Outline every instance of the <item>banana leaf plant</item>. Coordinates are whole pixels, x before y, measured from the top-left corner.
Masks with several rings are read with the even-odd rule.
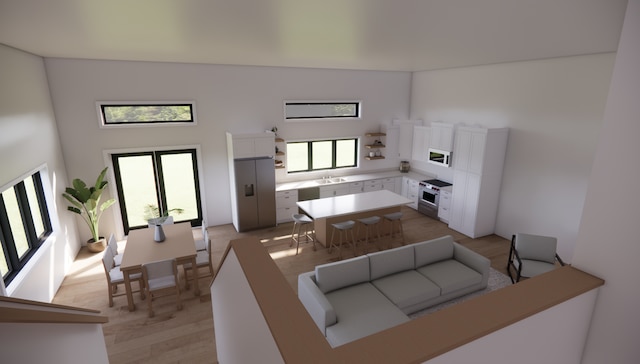
[[[93,241],[97,243],[100,239],[99,228],[99,221],[102,214],[105,210],[115,203],[115,199],[109,199],[100,204],[101,196],[108,183],[105,178],[108,167],[102,170],[93,186],[87,187],[86,183],[78,178],[74,179],[72,183],[73,187],[67,187],[63,196],[66,200],[70,202],[72,206],[67,207],[68,210],[80,215],[89,227],[91,232]]]

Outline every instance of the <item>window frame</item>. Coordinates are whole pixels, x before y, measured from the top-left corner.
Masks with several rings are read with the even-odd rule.
[[[350,168],[359,168],[359,150],[360,138],[356,137],[348,137],[346,138],[327,138],[311,140],[289,141],[286,143],[288,156],[289,152],[288,148],[289,144],[307,144],[307,163],[308,169],[302,170],[291,171],[287,169],[287,174],[307,173],[321,171],[336,170]],[[313,168],[313,143],[320,142],[326,142],[328,141],[332,142],[332,146],[331,167],[327,168]],[[338,141],[345,141],[345,140],[349,141],[354,140],[354,161],[353,165],[343,166],[337,167],[337,157],[336,153]],[[287,168],[289,167],[289,163],[287,163]]]
[[[37,170],[15,183],[0,191],[0,243],[4,252],[8,270],[3,277],[5,287],[9,285],[19,274],[25,267],[30,260],[53,232],[53,227],[50,216],[43,184],[43,180],[41,170]],[[1,194],[10,189],[13,189],[16,196],[22,222],[27,240],[27,244],[29,248],[21,257],[18,254],[14,235],[11,230],[11,226],[6,209],[6,205]],[[25,186],[25,181],[31,177],[34,183],[35,194],[38,204],[38,211],[32,211],[29,201],[28,193]],[[40,235],[36,235],[36,229],[33,216],[34,213],[39,213],[44,229]]]
[[[138,148],[134,150],[116,150],[106,151],[105,155],[112,168],[114,181],[112,191],[117,198],[118,209],[114,214],[120,222],[120,226],[124,235],[128,235],[130,230],[145,228],[147,226],[129,226],[122,187],[119,182],[120,179],[117,158],[121,157],[147,155],[151,156],[154,169],[157,197],[161,211],[167,208],[167,203],[164,188],[164,176],[162,176],[161,165],[160,159],[162,155],[188,153],[192,155],[192,159],[194,174],[194,184],[196,196],[198,218],[182,221],[190,223],[192,227],[200,226],[204,218],[203,217],[205,213],[202,202],[204,197],[203,187],[201,183],[200,152],[198,146],[182,146],[180,147],[155,149],[153,148]]]
[[[124,128],[151,127],[174,126],[197,126],[196,109],[195,101],[97,101],[96,106],[99,122],[101,128]],[[104,107],[110,107],[121,106],[142,106],[189,106],[191,113],[191,119],[182,121],[155,121],[116,123],[110,123],[105,120]]]
[[[362,101],[358,100],[331,100],[327,101],[311,100],[285,100],[283,103],[283,114],[285,122],[310,122],[315,121],[360,120],[362,119]],[[287,117],[287,105],[339,105],[341,104],[354,104],[356,107],[356,111],[355,115],[345,116],[325,116],[321,115],[315,116],[307,116],[303,117],[297,116]]]

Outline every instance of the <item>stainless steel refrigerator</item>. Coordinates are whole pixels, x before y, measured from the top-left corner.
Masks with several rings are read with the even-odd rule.
[[[233,212],[233,221],[235,228],[239,232],[260,228],[276,226],[275,187],[275,167],[273,158],[264,157],[266,158],[244,159],[234,159],[234,166],[235,188],[235,202],[231,205],[236,207]]]

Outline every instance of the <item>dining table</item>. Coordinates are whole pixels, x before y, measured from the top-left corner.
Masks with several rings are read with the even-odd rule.
[[[144,264],[152,262],[173,259],[179,264],[191,263],[193,267],[196,267],[196,256],[197,254],[190,222],[161,225],[165,235],[165,239],[159,243],[154,240],[154,227],[131,230],[128,236],[120,268],[123,274],[129,311],[135,311],[135,306],[131,285],[130,275],[141,272]],[[194,290],[194,294],[199,297],[200,293],[198,282],[198,270],[193,268]],[[188,281],[185,288],[189,288]]]

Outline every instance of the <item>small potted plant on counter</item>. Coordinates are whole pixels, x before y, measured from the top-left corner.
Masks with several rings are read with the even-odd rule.
[[[105,250],[105,239],[99,235],[99,221],[102,214],[105,210],[115,203],[115,199],[110,199],[100,204],[101,196],[107,184],[105,177],[108,167],[102,170],[93,186],[87,187],[86,183],[78,178],[74,179],[72,183],[73,187],[66,187],[63,197],[73,205],[66,208],[81,216],[89,227],[92,237],[87,243],[88,250],[92,252],[99,252]]]

